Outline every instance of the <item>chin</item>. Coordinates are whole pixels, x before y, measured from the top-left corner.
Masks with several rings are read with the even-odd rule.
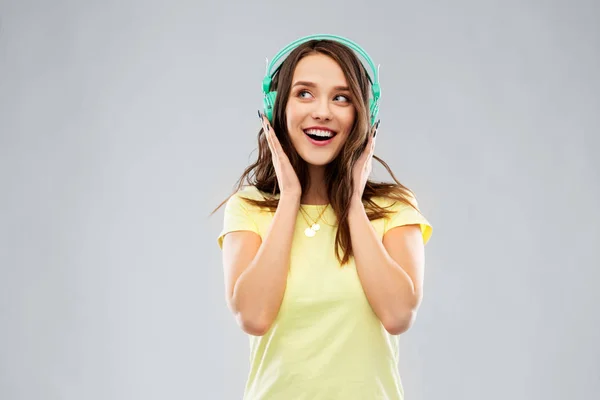
[[[335,158],[336,157],[332,155],[328,155],[323,157],[317,157],[313,154],[309,156],[304,155],[300,153],[300,157],[308,164],[312,166],[325,166],[331,163]]]
[[[308,165],[313,166],[320,167],[324,167],[331,163],[332,160],[325,161],[321,162],[317,161],[305,160]]]

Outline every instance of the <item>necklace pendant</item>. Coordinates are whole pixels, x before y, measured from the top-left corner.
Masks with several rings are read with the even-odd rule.
[[[317,223],[316,223],[312,225],[311,228],[313,231],[317,231],[320,230],[320,225]]]
[[[304,232],[306,237],[314,237],[316,233],[313,229],[309,227],[310,228],[306,228]]]

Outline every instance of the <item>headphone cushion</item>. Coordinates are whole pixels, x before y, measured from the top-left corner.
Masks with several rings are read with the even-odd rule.
[[[268,120],[272,123],[273,111],[277,93],[276,91],[272,91],[270,92],[264,96],[263,103],[263,109],[264,113]]]

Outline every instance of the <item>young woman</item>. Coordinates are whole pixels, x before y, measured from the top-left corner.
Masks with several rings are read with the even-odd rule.
[[[329,400],[403,399],[403,389],[398,370],[398,335],[407,330],[414,321],[423,294],[424,246],[431,234],[431,226],[419,210],[414,194],[399,182],[385,162],[373,155],[378,124],[374,118],[378,111],[379,90],[376,69],[367,54],[357,44],[338,36],[316,35],[299,39],[285,49],[292,51],[274,72],[270,71],[280,54],[271,63],[264,83],[266,116],[259,111],[261,129],[258,136],[258,159],[244,171],[233,194],[217,208],[226,203],[223,229],[217,240],[222,250],[227,302],[241,328],[250,335],[250,370],[244,399]],[[382,163],[394,180],[393,184],[369,181],[373,157]],[[372,79],[355,52],[366,58],[371,68]]]

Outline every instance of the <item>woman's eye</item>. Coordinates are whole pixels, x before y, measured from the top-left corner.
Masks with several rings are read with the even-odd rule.
[[[306,90],[301,90],[296,94],[301,98],[309,98],[305,96],[303,95],[305,94],[313,96]],[[337,95],[333,98],[336,99],[337,99],[341,97],[343,100],[341,101],[350,102],[350,98],[348,96],[344,95]]]

